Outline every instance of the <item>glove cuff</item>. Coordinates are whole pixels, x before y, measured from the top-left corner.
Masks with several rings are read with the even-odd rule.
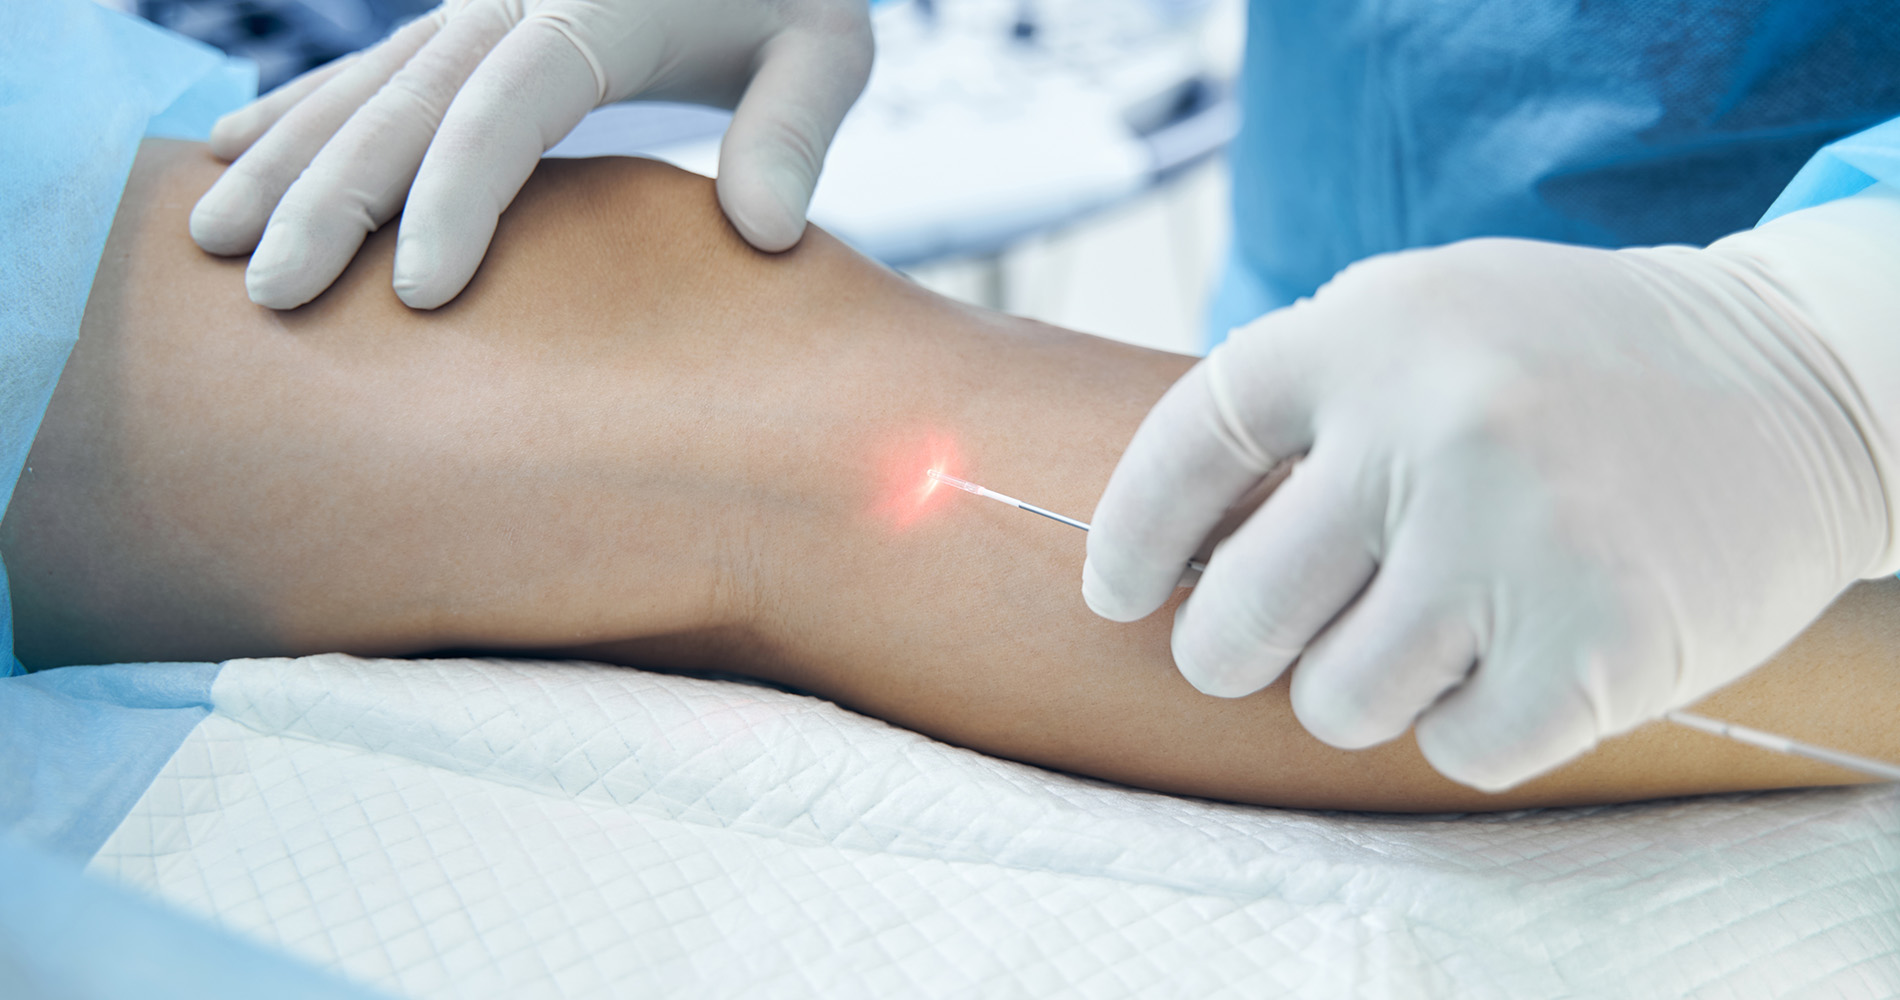
[[[1900,572],[1900,191],[1879,184],[1861,194],[1785,215],[1758,228],[1712,243],[1710,251],[1746,261],[1772,284],[1773,297],[1788,310],[1804,332],[1832,357],[1833,364],[1816,365],[1816,373],[1854,424],[1871,459],[1885,501],[1885,541],[1862,572],[1866,579]]]

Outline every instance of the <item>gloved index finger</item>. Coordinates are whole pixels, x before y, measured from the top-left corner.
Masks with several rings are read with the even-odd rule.
[[[394,271],[394,288],[404,303],[419,309],[434,309],[456,297],[471,280],[486,253],[499,219],[537,165],[542,153],[567,134],[603,97],[596,57],[556,8],[541,8],[514,27],[481,61],[451,102],[417,172],[401,222]]]
[[[410,23],[352,61],[293,106],[229,167],[195,205],[189,221],[191,236],[205,251],[226,256],[247,253],[256,246],[269,218],[286,191],[340,127],[434,35],[440,23],[434,18],[423,18]]]
[[[339,128],[282,197],[247,268],[246,285],[253,301],[279,310],[299,306],[325,291],[350,262],[367,235],[396,215],[440,120],[456,93],[482,58],[510,30],[512,16],[502,4],[486,3],[465,6]]]
[[[1182,568],[1228,511],[1283,459],[1304,450],[1311,443],[1310,426],[1284,365],[1253,366],[1254,357],[1236,359],[1232,344],[1220,347],[1173,386],[1144,420],[1116,468],[1094,513],[1083,577],[1083,595],[1092,610],[1110,620],[1133,621],[1153,612],[1171,596]],[[1262,417],[1274,423],[1272,435],[1258,434]]]
[[[766,44],[760,68],[748,86],[722,142],[717,187],[722,208],[744,238],[754,246],[773,253],[796,244],[803,233],[806,213],[827,151],[842,120],[865,86],[872,63],[868,24],[860,35],[848,31],[832,34],[809,30],[788,31]]]
[[[208,144],[213,155],[228,162],[244,152],[291,108],[353,64],[360,54],[352,53],[315,68],[285,83],[241,108],[222,116],[214,125],[208,138]]]

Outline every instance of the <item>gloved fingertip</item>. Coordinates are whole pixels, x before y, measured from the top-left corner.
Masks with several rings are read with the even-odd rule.
[[[399,241],[392,279],[392,287],[398,297],[405,305],[418,310],[433,310],[450,302],[462,292],[472,275],[457,280],[446,273],[434,255],[414,242]]]
[[[1189,609],[1189,604],[1183,604],[1176,612],[1170,639],[1171,650],[1179,673],[1198,691],[1211,696],[1231,699],[1248,696],[1260,690],[1277,678],[1283,667],[1251,654],[1249,650],[1237,647],[1222,627],[1224,622],[1199,623]]]
[[[420,310],[431,310],[441,307],[454,299],[462,289],[461,285],[451,286],[411,272],[406,273],[398,271],[392,281],[392,287],[399,299],[410,308]]]
[[[188,229],[193,240],[205,251],[220,256],[233,256],[247,253],[256,248],[269,213],[256,211],[257,187],[246,178],[227,175],[195,204],[188,220]]]
[[[439,265],[438,256],[426,240],[418,237],[411,226],[413,221],[406,218],[404,228],[399,231],[392,269],[392,288],[403,304],[416,309],[431,309],[442,303],[436,301],[436,291],[431,280]],[[416,207],[412,204],[408,210],[413,214]]]
[[[1092,559],[1087,559],[1084,564],[1082,575],[1082,593],[1085,602],[1092,612],[1105,619],[1124,623],[1136,621],[1146,617],[1159,607],[1159,603],[1147,607],[1131,599],[1122,590],[1100,573]]]
[[[735,211],[728,209],[728,216],[739,233],[753,247],[766,253],[779,253],[790,249],[802,239],[806,223],[804,217],[782,212]]]
[[[288,310],[297,308],[314,298],[315,294],[305,294],[294,282],[286,281],[281,274],[259,274],[253,269],[247,269],[245,282],[247,295],[253,303],[275,310]]]
[[[768,253],[779,253],[790,249],[802,239],[806,223],[802,218],[795,223],[759,225],[742,225],[738,227],[743,237],[755,248]]]
[[[252,134],[252,121],[255,116],[254,110],[247,107],[221,116],[214,124],[207,138],[207,146],[212,155],[226,162],[234,160],[248,148],[254,138]]]
[[[321,231],[296,213],[279,212],[258,243],[246,270],[246,292],[254,303],[278,310],[294,309],[317,297],[329,286],[348,264],[352,253],[344,252],[339,256],[335,238],[327,241],[320,237]]]
[[[1386,742],[1403,732],[1403,724],[1394,732],[1389,725],[1381,725],[1377,717],[1359,696],[1366,693],[1338,689],[1337,682],[1327,678],[1317,679],[1303,666],[1294,670],[1290,698],[1296,719],[1307,732],[1321,742],[1340,749],[1359,750]]]
[[[1419,735],[1416,739],[1422,755],[1432,767],[1445,777],[1460,784],[1491,794],[1501,793],[1521,783],[1528,776],[1489,766],[1457,756],[1447,756],[1441,753],[1436,754],[1428,748],[1428,741]]]
[[[794,177],[786,177],[783,170],[736,169],[722,172],[715,185],[722,209],[742,238],[759,250],[770,253],[782,252],[796,245],[802,237],[806,226],[805,212],[811,195],[810,187]]]
[[[421,197],[413,189],[398,232],[391,284],[399,299],[414,310],[434,310],[458,298],[475,277],[492,242],[499,213],[457,212],[441,206],[460,204],[457,196]]]
[[[240,165],[225,171],[194,205],[188,224],[195,241],[209,252],[221,255],[240,255],[253,251],[259,244],[284,192]]]
[[[1443,703],[1422,715],[1414,729],[1418,749],[1432,767],[1451,780],[1488,793],[1501,793],[1543,774],[1594,748],[1597,736],[1578,713],[1550,720],[1533,739],[1502,743],[1492,733],[1472,723],[1464,713],[1447,713]]]
[[[245,282],[247,295],[255,304],[276,310],[294,310],[317,296],[328,283],[317,284],[311,281],[307,270],[293,265],[285,265],[264,259],[257,255],[246,269]]]

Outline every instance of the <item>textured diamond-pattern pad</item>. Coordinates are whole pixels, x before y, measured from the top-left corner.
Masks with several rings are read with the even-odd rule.
[[[582,664],[460,660],[378,661],[328,656],[228,663],[213,687],[214,713],[191,735],[95,859],[94,867],[362,980],[414,997],[639,996],[1350,996],[1893,996],[1900,992],[1900,789],[1870,787],[1456,819],[1320,815],[1189,801],[1074,779],[947,746],[809,698],[743,685]]]

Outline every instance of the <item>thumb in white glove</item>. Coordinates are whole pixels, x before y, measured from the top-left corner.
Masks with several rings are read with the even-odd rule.
[[[1241,330],[1171,389],[1138,430],[1095,511],[1082,587],[1090,607],[1115,621],[1145,617],[1169,599],[1178,571],[1227,508],[1283,458],[1305,456],[1281,488],[1216,549],[1196,589],[1176,614],[1172,649],[1180,672],[1202,692],[1236,698],[1267,686],[1294,662],[1290,699],[1299,719],[1317,738],[1344,749],[1371,746],[1415,728],[1422,754],[1448,778],[1497,791],[1552,768],[1614,734],[1697,698],[1756,666],[1805,627],[1853,580],[1900,569],[1892,494],[1900,479],[1900,194],[1881,189],[1787,217],[1700,250],[1679,247],[1610,251],[1510,240],[1483,240],[1375,259],[1349,269],[1315,296]]]
[[[872,46],[865,0],[452,0],[371,49],[314,71],[220,121],[210,139],[214,154],[237,160],[199,202],[191,216],[192,237],[209,252],[234,256],[255,249],[245,277],[252,300],[274,308],[294,308],[324,291],[346,267],[367,234],[403,211],[393,280],[399,297],[415,308],[434,308],[454,298],[471,279],[505,210],[544,153],[596,106],[637,96],[737,108],[722,147],[717,189],[721,205],[744,239],[763,250],[781,251],[798,242],[826,149],[869,74]]]

